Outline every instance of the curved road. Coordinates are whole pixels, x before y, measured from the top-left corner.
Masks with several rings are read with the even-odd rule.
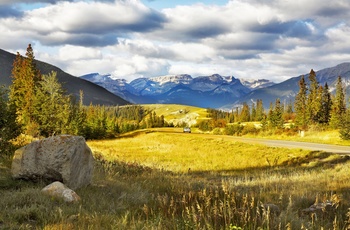
[[[232,137],[232,139],[237,139],[235,140],[240,141],[248,143],[257,143],[264,144],[268,146],[276,147],[291,148],[305,149],[309,150],[330,152],[334,153],[343,154],[350,154],[350,146],[331,145],[329,144],[312,143],[306,142],[289,141],[279,140],[273,140],[257,138]]]
[[[232,136],[222,135],[203,134],[197,133],[187,134],[189,133],[184,133],[184,135],[200,135],[204,137],[215,138],[229,140],[234,140],[247,143],[258,144],[264,144],[268,146],[274,147],[293,148],[304,149],[318,151],[322,151],[335,153],[340,154],[350,154],[350,146],[345,146],[326,144],[315,143],[305,142],[290,141],[280,140],[276,140],[257,138],[249,138]],[[182,128],[180,132],[179,129],[168,129],[154,129],[155,131],[160,132],[177,133],[182,132]]]

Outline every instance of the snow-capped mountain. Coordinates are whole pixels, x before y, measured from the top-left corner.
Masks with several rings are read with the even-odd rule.
[[[238,79],[233,76],[223,76],[216,74],[208,76],[203,76],[194,78],[189,75],[173,75],[150,78],[140,78],[128,83],[124,80],[120,79],[113,80],[109,75],[90,74],[82,77],[87,80],[91,81],[107,89],[117,95],[131,102],[140,104],[153,103],[171,103],[192,105],[207,108],[207,107],[225,109],[231,109],[240,105],[244,102],[252,103],[258,99],[263,101],[264,107],[268,109],[270,103],[274,103],[277,98],[284,102],[294,101],[294,98],[298,91],[298,83],[302,75],[291,78],[283,82],[276,84],[265,79],[251,80]],[[316,71],[316,76],[320,85],[327,83],[331,92],[334,93],[337,77],[341,76],[346,90],[346,94],[350,95],[350,63],[343,63],[336,66]],[[303,74],[308,82],[308,73]]]
[[[171,75],[148,78],[139,78],[134,80],[129,83],[122,79],[112,79],[110,75],[101,75],[96,73],[92,73],[81,77],[103,87],[117,95],[122,97],[132,102],[141,104],[146,103],[181,103],[198,106],[211,107],[215,108],[234,101],[250,92],[253,87],[245,85],[243,85],[241,81],[232,76],[222,76],[218,74],[207,76],[202,76],[194,78],[187,74],[177,75]],[[266,82],[273,83],[266,80]]]
[[[134,93],[137,95],[159,95],[164,93],[170,90],[178,85],[189,85],[193,80],[193,78],[189,75],[171,75],[167,76],[163,76],[150,78],[140,78],[136,79],[131,82],[130,81],[130,86],[134,88],[136,90],[132,93]]]
[[[253,90],[268,87],[274,85],[275,83],[270,81],[266,79],[260,79],[256,80],[252,79],[240,79],[241,83],[248,88]]]

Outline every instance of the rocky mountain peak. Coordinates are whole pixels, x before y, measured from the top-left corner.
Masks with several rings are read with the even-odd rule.
[[[150,78],[152,81],[160,83],[160,85],[171,82],[171,83],[182,84],[190,84],[193,79],[190,75],[186,74],[183,74],[179,75],[170,75],[155,77]]]

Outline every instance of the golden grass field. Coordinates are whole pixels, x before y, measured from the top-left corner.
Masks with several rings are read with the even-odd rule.
[[[145,108],[154,111],[159,116],[163,115],[166,122],[171,123],[175,125],[179,124],[182,122],[184,122],[190,125],[195,125],[198,121],[208,119],[208,114],[207,110],[203,108],[185,105],[171,104],[144,104],[146,105],[141,105]]]
[[[53,200],[39,193],[45,182],[36,183],[12,180],[10,174],[10,165],[11,159],[1,158],[0,165],[0,211],[0,224],[0,229],[187,229],[344,229],[349,228],[350,221],[348,209],[350,208],[350,164],[349,157],[325,152],[269,147],[258,144],[247,144],[218,135],[202,135],[183,133],[178,128],[177,133],[167,132],[157,132],[157,128],[129,133],[113,140],[91,141],[86,142],[93,151],[96,162],[93,180],[91,185],[76,191],[83,200],[78,204],[66,204],[59,200]],[[317,202],[324,202],[328,200],[333,202],[333,210],[312,215],[301,215],[302,210]],[[262,209],[262,204],[274,204],[280,208],[279,216]]]

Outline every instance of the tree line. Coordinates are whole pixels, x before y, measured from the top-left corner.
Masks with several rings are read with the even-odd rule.
[[[212,109],[208,109],[209,115],[212,119],[203,121],[198,124],[199,128],[205,130],[213,130],[218,127],[225,128],[225,133],[242,133],[245,129],[252,133],[259,131],[249,125],[240,127],[240,123],[245,122],[260,122],[260,130],[272,129],[277,130],[285,130],[289,132],[292,128],[294,131],[305,130],[314,127],[323,129],[328,128],[335,129],[339,129],[341,138],[346,139],[350,139],[350,111],[346,108],[345,87],[340,75],[337,79],[335,93],[331,95],[328,84],[321,85],[317,80],[315,71],[311,69],[308,78],[308,82],[303,75],[298,82],[299,90],[294,101],[282,102],[278,97],[274,103],[270,103],[268,111],[264,111],[263,101],[259,98],[249,106],[245,101],[241,107],[236,107],[229,112]],[[285,126],[286,122],[290,124],[286,130]]]
[[[66,134],[79,135],[83,136],[87,139],[97,139],[114,137],[119,134],[141,128],[158,127],[168,126],[163,116],[159,116],[154,112],[137,105],[120,106],[112,107],[91,104],[88,106],[83,105],[83,93],[81,90],[79,100],[67,94],[58,80],[56,71],[48,74],[41,74],[36,65],[34,53],[31,45],[29,44],[24,57],[18,53],[15,58],[11,75],[12,79],[12,83],[7,91],[3,86],[0,90],[0,149],[4,149],[11,139],[13,139],[21,133],[35,137],[47,137],[53,135]]]

